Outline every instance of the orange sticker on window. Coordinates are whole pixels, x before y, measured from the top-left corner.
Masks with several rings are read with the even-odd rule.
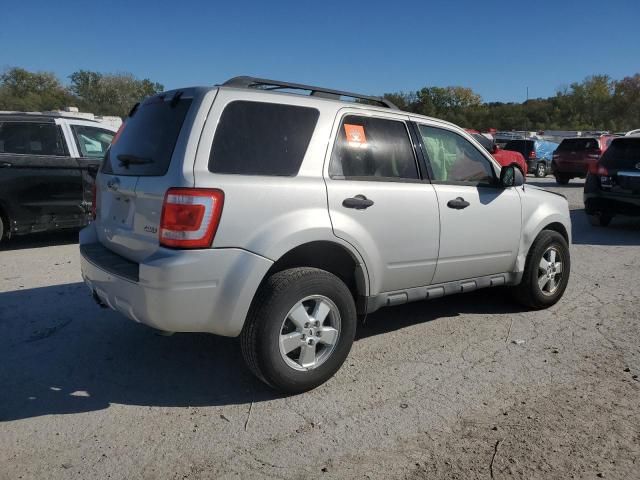
[[[348,124],[344,124],[345,134],[346,132],[347,141],[359,144],[364,144],[367,142],[364,127],[360,125]]]

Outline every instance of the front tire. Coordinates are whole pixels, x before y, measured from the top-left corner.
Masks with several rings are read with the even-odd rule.
[[[535,176],[538,178],[542,178],[546,176],[546,167],[544,163],[541,162],[537,164],[535,172]]]
[[[524,305],[533,309],[540,309],[549,307],[556,303],[562,296],[567,286],[570,273],[570,256],[569,247],[563,236],[555,231],[543,230],[536,239],[531,247],[527,256],[522,282],[514,288],[515,298]]]
[[[254,375],[276,390],[287,393],[300,393],[313,389],[330,379],[342,365],[349,353],[355,336],[357,320],[354,300],[347,286],[336,276],[323,270],[304,267],[281,271],[268,278],[254,299],[241,334],[241,347],[245,362]]]
[[[556,182],[560,185],[567,185],[572,177],[567,176],[569,175],[558,174],[555,176]]]

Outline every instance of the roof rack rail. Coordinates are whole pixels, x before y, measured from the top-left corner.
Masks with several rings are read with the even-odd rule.
[[[286,89],[310,91],[310,95],[324,98],[337,99],[341,97],[349,97],[358,100],[364,100],[392,109],[399,109],[392,102],[384,98],[375,96],[371,96],[307,85],[266,79],[247,76],[239,76],[232,78],[220,85],[224,86],[242,88],[254,88],[268,90],[273,90]]]

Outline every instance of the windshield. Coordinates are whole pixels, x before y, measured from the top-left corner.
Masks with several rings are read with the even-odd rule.
[[[111,146],[106,155],[103,168],[104,173],[127,176],[162,176],[167,172],[176,142],[186,115],[191,105],[191,99],[172,100],[171,97],[158,96],[147,100],[139,106],[125,122],[119,135]]]

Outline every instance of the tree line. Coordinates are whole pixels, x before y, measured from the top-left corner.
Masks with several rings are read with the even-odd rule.
[[[555,96],[528,100],[522,103],[483,102],[481,96],[466,87],[426,87],[414,92],[389,93],[384,95],[403,110],[443,119],[465,127],[483,130],[494,128],[501,130],[595,130],[624,131],[640,127],[640,74],[636,74],[616,81],[607,75],[596,75],[587,77],[583,81],[574,83],[556,92]]]
[[[82,70],[72,73],[69,77],[70,83],[66,86],[51,72],[33,72],[17,67],[6,70],[0,77],[0,110],[31,111],[44,111],[61,109],[68,106],[78,107],[80,111],[89,112],[99,115],[119,116],[124,118],[135,103],[148,96],[161,92],[164,88],[162,84],[146,79],[138,79],[130,73],[110,74]]]
[[[457,86],[443,87],[425,87],[417,91],[389,93],[383,95],[403,110],[447,120],[464,127],[485,130],[492,128],[500,130],[596,130],[623,131],[640,127],[640,74],[616,80],[607,75],[593,75],[557,91],[553,97],[528,100],[522,103],[483,102],[481,96],[469,88]],[[114,74],[83,70],[72,73],[66,86],[51,72],[32,72],[14,66],[0,75],[0,110],[37,111],[53,110],[71,106],[100,115],[112,115],[124,117],[135,103],[164,89],[162,84],[146,79],[139,79],[129,73]]]

